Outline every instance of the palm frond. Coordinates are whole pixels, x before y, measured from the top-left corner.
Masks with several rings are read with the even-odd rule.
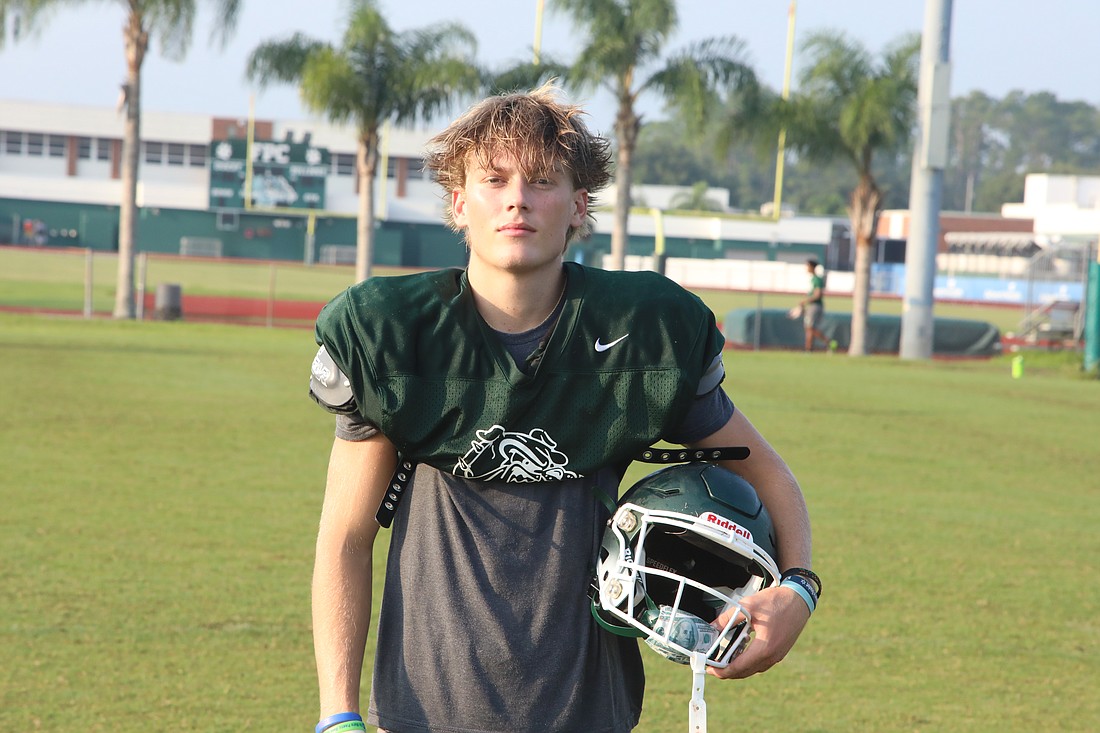
[[[301,33],[297,33],[287,39],[279,41],[268,41],[255,48],[247,58],[245,75],[248,79],[255,82],[262,88],[272,83],[295,83],[301,78],[308,59],[312,56],[332,48],[328,44],[311,38]]]
[[[562,79],[568,82],[570,67],[544,55],[538,64],[531,62],[519,63],[498,72],[486,70],[483,77],[483,87],[491,94],[501,94],[534,89],[554,79]]]

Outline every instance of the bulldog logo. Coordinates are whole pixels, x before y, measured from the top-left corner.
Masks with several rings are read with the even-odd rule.
[[[456,476],[478,480],[501,480],[512,483],[530,483],[581,477],[564,467],[568,464],[568,457],[557,449],[557,443],[542,428],[537,428],[528,433],[512,432],[499,425],[476,431],[477,440],[471,441],[471,448],[455,465],[453,472]]]

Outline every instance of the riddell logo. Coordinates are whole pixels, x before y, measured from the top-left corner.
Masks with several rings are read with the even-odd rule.
[[[752,535],[750,531],[731,521],[713,513],[708,512],[701,515],[704,520],[745,539],[752,541]]]

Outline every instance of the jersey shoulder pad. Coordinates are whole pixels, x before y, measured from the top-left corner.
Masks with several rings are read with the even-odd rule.
[[[355,412],[356,408],[353,392],[349,380],[340,369],[329,354],[325,346],[321,346],[311,365],[310,384],[310,395],[319,405],[332,412],[339,414],[349,414]]]
[[[713,359],[710,365],[701,378],[696,394],[698,396],[705,395],[720,385],[725,377],[725,370],[722,355],[718,354]]]

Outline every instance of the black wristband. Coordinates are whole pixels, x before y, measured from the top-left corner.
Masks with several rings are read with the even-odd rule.
[[[787,575],[781,580],[781,585],[786,585],[791,584],[796,585],[804,590],[811,597],[813,602],[810,605],[811,614],[814,611],[819,601],[819,597],[814,587],[814,584],[804,577],[800,575]]]
[[[807,580],[813,586],[808,589],[813,591],[816,598],[820,598],[822,594],[822,585],[821,580],[817,574],[810,570],[805,568],[790,568],[782,573],[781,581],[791,578],[801,578]]]

